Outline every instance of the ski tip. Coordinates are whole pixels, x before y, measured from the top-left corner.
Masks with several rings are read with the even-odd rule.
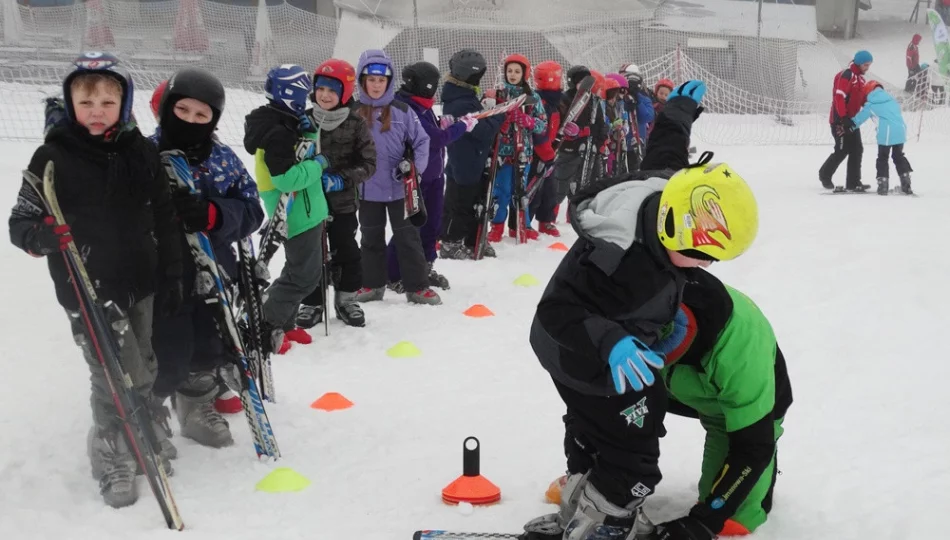
[[[413,540],[422,540],[423,538],[423,531],[415,531],[413,534]]]

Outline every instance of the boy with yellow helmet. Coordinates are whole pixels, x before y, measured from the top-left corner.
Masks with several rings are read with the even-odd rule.
[[[549,372],[572,420],[568,431],[587,443],[587,451],[599,457],[593,462],[568,459],[568,475],[559,512],[538,518],[525,525],[525,539],[563,540],[630,539],[651,529],[640,514],[643,502],[660,480],[658,438],[664,435],[663,420],[668,405],[664,384],[655,384],[664,364],[662,355],[652,350],[663,330],[674,319],[690,269],[736,258],[750,247],[758,230],[757,204],[749,186],[726,164],[709,164],[712,154],[706,152],[697,165],[688,165],[688,147],[692,125],[702,112],[701,102],[707,88],[702,81],[688,81],[672,91],[665,109],[656,120],[640,171],[591,185],[571,199],[571,223],[579,237],[556,270],[544,292],[531,327],[530,343],[542,366]],[[675,534],[661,540],[684,538]]]

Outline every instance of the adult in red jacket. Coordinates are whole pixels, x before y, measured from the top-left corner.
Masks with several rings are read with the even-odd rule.
[[[835,189],[832,178],[837,169],[847,156],[848,160],[846,180],[846,188],[850,191],[865,191],[871,186],[861,183],[861,160],[863,152],[860,129],[855,126],[853,118],[860,110],[865,102],[864,75],[869,69],[874,57],[867,51],[862,50],[856,53],[849,67],[835,76],[833,101],[830,113],[830,124],[835,143],[835,150],[826,160],[819,171],[819,178],[824,188]]]

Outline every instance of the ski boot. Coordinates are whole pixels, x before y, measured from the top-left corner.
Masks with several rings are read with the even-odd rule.
[[[384,287],[374,288],[364,287],[355,292],[356,301],[361,303],[375,301],[381,301],[384,296],[386,288]]]
[[[586,483],[578,500],[575,513],[564,529],[563,540],[633,540],[646,537],[653,532],[653,524],[641,517],[644,498],[637,498],[622,508],[608,501],[592,484]]]
[[[152,395],[147,398],[148,409],[153,421],[152,426],[158,445],[157,451],[167,475],[172,475],[172,468],[169,462],[171,460],[177,459],[178,455],[177,449],[172,443],[170,438],[173,434],[169,421],[171,416],[169,409],[164,404],[165,398]],[[140,470],[137,472],[142,475],[143,471]]]
[[[450,288],[449,282],[445,276],[434,270],[434,262],[427,262],[428,272],[428,280],[430,287],[436,287],[445,290],[449,290]]]
[[[135,481],[136,462],[121,429],[116,426],[100,427],[92,426],[87,434],[87,454],[90,460],[92,475],[99,483],[100,493],[105,503],[112,508],[120,508],[129,506],[135,503],[138,497]]]
[[[467,246],[465,246],[463,242],[450,242],[444,241],[440,243],[439,252],[439,258],[451,260],[470,260],[474,258],[474,250]]]
[[[823,188],[831,190],[835,189],[835,186],[831,179],[829,179],[819,178]]]
[[[310,306],[312,305],[301,304],[298,309],[296,321],[296,326],[305,329],[310,329],[322,322],[324,313],[323,314],[324,309],[323,306]]]
[[[355,292],[348,292],[336,290],[335,295],[334,302],[336,314],[336,318],[342,320],[346,325],[356,327],[361,327],[365,326],[365,315],[357,300]]]
[[[539,240],[539,232],[529,227],[525,229],[526,240]],[[518,231],[515,229],[509,229],[508,232],[509,237],[517,239],[518,235]]]
[[[393,282],[387,282],[386,288],[392,291],[397,294],[405,294],[405,289],[403,285],[401,280]]]
[[[560,237],[560,233],[554,222],[543,222],[539,224],[539,232],[553,237]]]
[[[901,192],[908,196],[913,194],[911,187],[911,178],[909,172],[900,175]]]
[[[846,190],[850,192],[861,193],[866,192],[870,187],[870,185],[861,183],[860,182],[856,185],[847,187]]]
[[[487,238],[489,243],[494,243],[501,242],[504,229],[504,223],[492,223],[489,230]]]
[[[285,337],[286,339],[292,342],[303,344],[308,344],[312,343],[312,337],[305,329],[298,327],[285,331]]]
[[[229,363],[218,368],[216,375],[217,390],[214,404],[215,410],[222,414],[235,414],[243,411],[243,407],[240,397],[236,390],[241,389],[240,376],[236,364]]]
[[[877,194],[882,195],[887,195],[889,190],[889,177],[878,177],[877,180],[878,186],[877,190]]]
[[[180,426],[182,436],[192,439],[204,446],[219,448],[232,445],[234,441],[230,432],[228,422],[213,407],[214,398],[217,388],[214,373],[210,371],[192,372],[176,393],[174,404]]]
[[[430,305],[438,305],[442,304],[440,296],[430,288],[429,288],[418,291],[406,293],[407,300],[411,303]]]

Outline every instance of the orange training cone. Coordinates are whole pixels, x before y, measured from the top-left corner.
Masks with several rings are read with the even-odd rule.
[[[475,318],[486,317],[494,316],[494,314],[490,309],[485,306],[481,304],[475,304],[463,312],[464,315]]]
[[[499,501],[501,497],[500,489],[487,479],[480,475],[480,443],[476,437],[468,437],[463,442],[463,475],[445,487],[442,491],[443,502],[447,504],[457,504],[461,502],[465,502],[475,505],[483,505],[492,504]]]
[[[556,242],[547,247],[550,249],[557,251],[568,251],[569,249],[564,243],[558,242]]]
[[[310,406],[311,408],[330,412],[331,411],[342,410],[347,409],[353,406],[353,403],[341,394],[335,392],[325,393],[325,394],[313,402]]]

